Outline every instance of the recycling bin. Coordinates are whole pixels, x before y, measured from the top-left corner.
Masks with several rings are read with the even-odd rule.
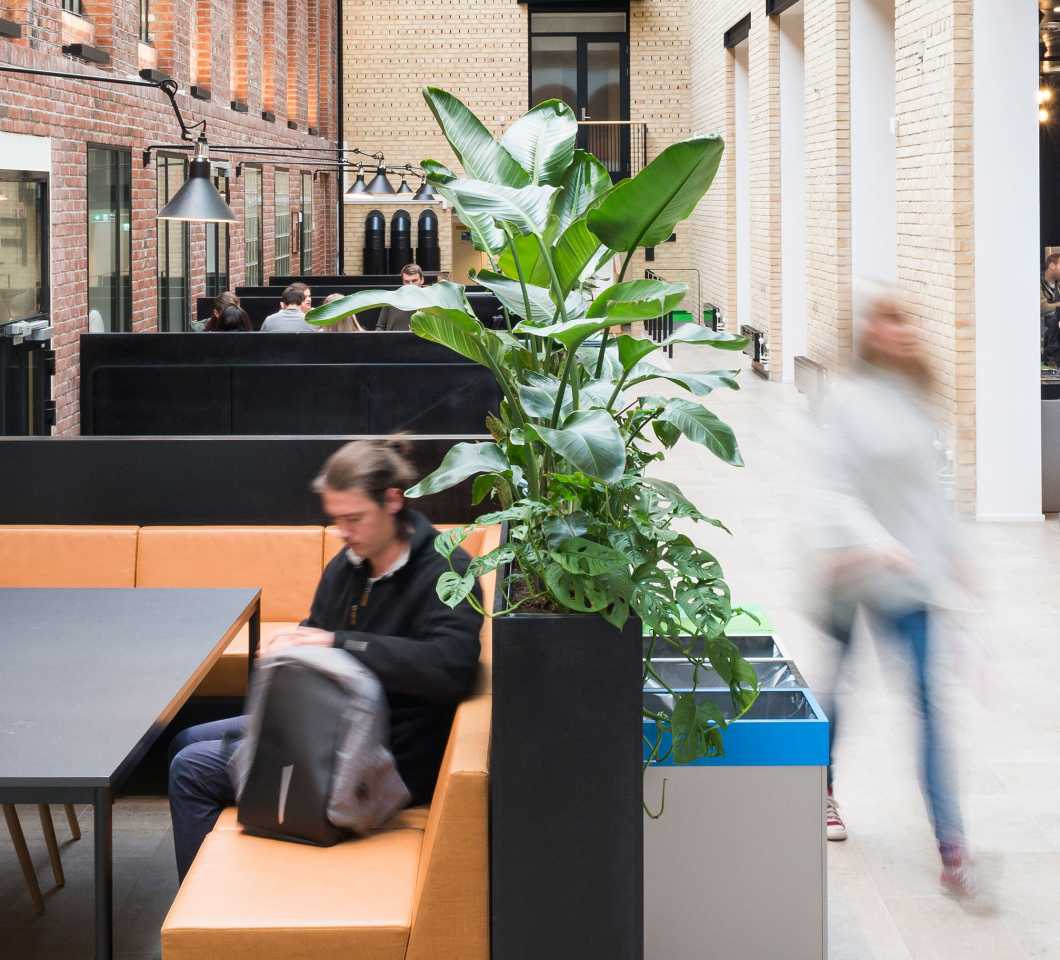
[[[828,752],[828,720],[795,664],[784,657],[772,634],[731,637],[759,676],[760,692],[753,706],[724,730],[724,756],[677,766],[669,756],[669,735],[664,736],[659,757],[646,768],[644,841],[645,956],[711,960],[734,957],[744,960],[824,960],[827,956],[827,887],[824,806]],[[663,656],[652,658],[652,669],[676,691],[690,690],[692,668],[667,646]],[[699,669],[695,697],[699,702],[711,702],[730,718],[733,710],[729,691],[710,670]],[[643,690],[646,708],[670,706],[671,695],[654,681]],[[646,762],[656,735],[654,723],[644,722]],[[694,650],[696,639],[687,638],[686,646]]]

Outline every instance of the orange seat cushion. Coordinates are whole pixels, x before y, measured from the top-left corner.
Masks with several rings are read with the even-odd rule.
[[[0,587],[126,588],[135,586],[138,526],[51,525],[0,525]]]
[[[332,525],[325,528],[324,534],[323,561],[324,567],[344,546],[344,542],[336,526]],[[482,528],[472,532],[460,546],[471,556],[477,556],[495,547],[496,543],[487,549],[483,548],[488,539],[488,533],[492,528]],[[457,525],[449,524],[435,524],[436,530],[443,531],[452,529]]]
[[[141,527],[137,560],[136,585],[140,587],[256,587],[262,589],[262,621],[299,621],[308,615],[312,599],[321,574],[322,528],[318,526],[288,527],[217,526],[157,527]]]
[[[381,829],[385,830],[402,829],[410,829],[425,830],[429,812],[429,808],[425,806],[405,808],[397,814],[386,824]],[[237,821],[237,807],[228,807],[223,810],[213,829],[218,830],[241,830],[242,828]]]
[[[196,691],[196,696],[241,697],[246,694],[248,671],[249,636],[249,626],[244,626],[230,643]],[[274,635],[296,628],[299,621],[274,621],[261,623],[260,645],[265,648]]]
[[[394,829],[324,848],[253,837],[236,830],[219,829],[207,836],[164,922],[161,935],[163,960],[345,960],[403,960],[408,940],[423,832],[417,829]]]

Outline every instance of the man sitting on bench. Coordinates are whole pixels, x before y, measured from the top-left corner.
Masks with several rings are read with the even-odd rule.
[[[466,601],[452,610],[437,597],[436,582],[449,564],[432,546],[437,532],[423,515],[408,508],[403,492],[416,478],[399,439],[352,441],[331,456],[314,483],[326,513],[338,527],[346,546],[326,566],[307,617],[295,630],[275,636],[263,654],[302,644],[339,646],[375,672],[387,694],[390,710],[391,749],[415,805],[430,802],[457,704],[471,692],[477,674],[481,617]],[[178,871],[181,881],[224,807],[236,802],[226,766],[235,740],[245,733],[245,716],[193,726],[176,736],[171,747],[169,793]],[[460,550],[453,556],[454,568],[464,573],[471,559]]]

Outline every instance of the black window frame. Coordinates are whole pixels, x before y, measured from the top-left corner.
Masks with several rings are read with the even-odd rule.
[[[159,332],[190,332],[190,234],[188,221],[157,221],[156,284],[157,323]],[[181,313],[179,330],[173,330],[170,321],[171,310],[168,309],[172,287],[169,280],[163,288],[162,263],[169,263],[171,231],[174,227],[180,227],[183,265],[183,282],[182,297],[184,308]],[[176,161],[182,165],[184,183],[188,175],[188,156],[181,154],[158,153],[156,157],[156,188],[157,210],[161,209],[172,197],[166,189],[164,197],[161,187],[165,170],[165,181],[168,188],[168,167]],[[163,261],[163,248],[166,254]]]
[[[314,186],[314,174],[303,171],[300,174],[300,208],[301,212],[300,225],[300,248],[299,255],[300,273],[304,275],[312,275],[312,259],[313,251],[312,232],[315,213],[313,196]],[[308,181],[309,187],[308,194],[305,187]]]
[[[263,223],[264,201],[264,178],[262,165],[247,164],[243,165],[244,192],[244,286],[264,286],[264,227]],[[256,232],[257,254],[256,273],[253,277],[249,275],[249,267],[248,246],[250,242],[249,217],[249,202],[250,192],[247,186],[251,176],[257,176],[257,228]]]
[[[152,45],[152,37],[150,29],[151,18],[150,9],[150,0],[139,0],[139,39],[141,43]]]
[[[231,232],[228,224],[214,223],[205,223],[205,296],[214,297],[230,289],[231,249]],[[211,170],[211,181],[222,198],[230,207],[230,171],[225,167],[215,164]],[[210,236],[213,236],[213,246],[215,262],[211,264],[210,253]],[[223,252],[223,272],[221,268]]]
[[[286,168],[273,168],[273,217],[274,237],[273,274],[279,276],[289,276],[292,272],[291,268],[292,240],[291,171]],[[282,176],[286,181],[286,234],[282,236],[280,232],[281,218],[281,206],[279,202],[280,196],[278,188]],[[285,236],[286,240],[286,250],[281,254],[280,239]]]
[[[40,248],[38,252],[40,265],[40,308],[37,313],[18,319],[31,321],[50,318],[50,176],[47,172],[19,170],[3,168],[0,172],[0,182],[30,182],[40,185],[41,221],[39,225]]]
[[[115,156],[124,154],[129,180],[127,185],[129,192],[129,230],[126,242],[128,247],[129,275],[128,290],[121,281],[121,210],[116,198],[112,203],[111,209],[115,212],[116,229],[113,256],[115,271],[112,275],[113,301],[118,304],[119,326],[108,325],[108,332],[132,332],[132,241],[133,227],[132,182],[132,150],[115,144],[86,142],[86,204],[85,208],[86,224],[86,237],[88,237],[92,211],[88,181],[90,175],[89,152],[94,151],[103,151]],[[90,294],[92,275],[91,264],[91,244],[86,242],[86,303],[89,311],[93,308]],[[120,191],[122,185],[121,168],[119,164],[116,185]]]

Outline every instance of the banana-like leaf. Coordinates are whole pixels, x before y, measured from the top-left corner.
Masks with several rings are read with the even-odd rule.
[[[625,445],[617,426],[611,415],[601,410],[590,410],[573,412],[565,421],[561,430],[540,426],[534,427],[544,443],[578,470],[605,483],[616,483],[622,476],[625,465]]]
[[[475,362],[493,369],[504,362],[507,347],[495,332],[485,329],[475,316],[461,310],[433,307],[416,312],[411,319],[411,330],[422,338],[443,345]]]
[[[475,249],[489,253],[495,253],[505,245],[506,239],[504,233],[496,225],[492,217],[486,214],[479,213],[475,214],[463,208],[458,199],[448,185],[457,179],[456,175],[441,163],[430,159],[421,161],[421,165],[427,174],[426,178],[436,193],[447,201],[453,208],[461,222],[469,229]]]
[[[321,326],[330,325],[358,312],[388,305],[404,310],[413,310],[431,307],[441,307],[456,310],[467,310],[463,285],[447,281],[439,281],[428,286],[405,285],[392,290],[371,290],[359,291],[339,300],[313,308],[304,316],[307,322]]]
[[[589,307],[587,314],[588,318],[607,317],[613,322],[629,322],[661,316],[678,307],[687,292],[687,284],[650,279],[639,279],[616,284],[601,292]]]
[[[417,498],[448,489],[471,476],[482,473],[503,473],[512,468],[498,444],[490,442],[463,442],[455,445],[448,451],[437,469],[405,492],[406,497]]]
[[[574,288],[581,278],[606,250],[600,243],[598,239],[589,229],[584,218],[580,218],[569,225],[556,243],[552,252],[554,266],[560,286],[565,292]]]
[[[541,255],[541,248],[536,237],[529,235],[514,236],[515,253],[511,250],[511,244],[506,243],[498,258],[498,266],[501,272],[513,279],[519,279],[519,271],[516,267],[515,257],[517,253],[524,281],[537,286],[546,287],[551,283],[547,266]]]
[[[606,168],[594,155],[582,150],[575,150],[573,161],[566,170],[560,183],[561,192],[556,201],[554,208],[556,219],[555,235],[560,235],[568,229],[572,223],[583,217],[589,207],[612,187],[612,181]]]
[[[452,193],[457,204],[471,216],[486,215],[496,220],[511,224],[519,233],[542,235],[548,220],[550,206],[556,187],[543,185],[514,188],[479,180],[468,180],[458,179],[443,186]]]
[[[623,372],[633,370],[641,360],[660,348],[661,344],[646,338],[636,338],[623,334],[616,338],[617,349]]]
[[[543,327],[534,326],[524,322],[515,327],[515,332],[541,337],[549,337],[561,343],[568,349],[576,349],[582,342],[601,330],[611,325],[612,321],[607,319],[597,320],[583,318],[548,325]]]
[[[736,390],[740,389],[737,379],[740,370],[723,370],[704,372],[680,372],[665,370],[648,363],[640,363],[633,369],[632,374],[627,383],[629,387],[655,379],[661,379],[687,389],[695,396],[706,396],[716,389],[726,388]]]
[[[525,411],[533,418],[549,421],[554,411],[556,397],[560,386],[560,380],[550,375],[531,372],[527,377],[527,382],[518,384],[517,390]],[[591,381],[583,385],[580,390],[580,405],[581,409],[605,408],[614,386],[612,382],[603,379],[598,381]],[[574,411],[573,392],[568,388],[564,394],[560,412],[561,419],[565,418]]]
[[[551,99],[537,105],[512,124],[503,135],[501,145],[529,175],[530,183],[558,185],[572,162],[577,134],[577,122],[571,108],[561,100]]]
[[[588,211],[588,227],[610,249],[624,253],[662,243],[672,234],[675,226],[690,215],[712,182],[719,165],[724,146],[720,137],[698,137],[672,144],[634,177],[620,182]]]
[[[446,91],[433,87],[426,87],[422,94],[468,177],[513,187],[521,187],[530,183],[530,177],[502,145],[496,142],[493,136],[469,108],[456,97]]]
[[[491,271],[483,270],[474,275],[475,282],[491,290],[511,313],[537,324],[550,324],[556,315],[556,307],[551,298],[547,288],[530,284],[526,284],[526,291],[530,306],[530,316],[527,318],[522,285],[517,281]]]
[[[672,399],[666,405],[659,417],[660,421],[672,423],[689,439],[704,446],[725,462],[735,466],[744,466],[732,429],[713,413],[698,403],[682,399]]]
[[[709,327],[691,323],[686,323],[679,326],[676,331],[660,345],[665,346],[680,343],[706,344],[717,349],[736,351],[743,350],[747,345],[749,338],[724,331],[716,331]]]

